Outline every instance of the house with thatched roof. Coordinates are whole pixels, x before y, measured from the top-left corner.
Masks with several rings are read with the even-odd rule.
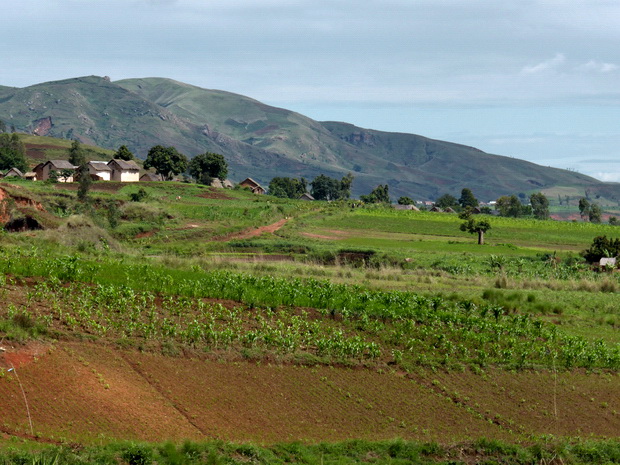
[[[266,193],[266,191],[259,183],[248,177],[239,183],[239,186],[250,189],[254,194],[261,194],[261,195]]]
[[[223,187],[226,188],[230,189],[234,188],[234,184],[228,179],[226,179],[222,181]]]
[[[37,177],[35,172],[34,171],[30,171],[25,173],[24,172],[24,177],[26,180],[35,181],[37,180]]]
[[[299,200],[310,201],[314,201],[315,199],[312,195],[306,192],[307,193],[303,193],[299,198]]]
[[[139,179],[140,182],[158,182],[163,181],[163,178],[159,174],[147,172],[147,173],[142,174]]]
[[[36,173],[36,179],[43,181],[50,179],[50,173],[53,172],[56,174],[56,178],[58,182],[73,182],[75,173],[77,167],[73,165],[67,160],[50,160],[39,164],[32,170]],[[67,173],[71,172],[71,174]]]
[[[414,205],[407,204],[407,205],[396,204],[396,205],[392,206],[397,210],[402,210],[419,211],[419,208]]]
[[[13,177],[24,178],[24,175],[19,169],[15,168],[10,168],[4,175],[5,178],[9,177]]]
[[[211,182],[210,186],[216,188],[220,188],[220,189],[224,187],[222,181],[218,178],[213,178],[212,182]]]
[[[440,207],[434,206],[428,211],[433,212],[443,212],[443,211]]]
[[[108,162],[104,161],[91,161],[87,163],[88,169],[90,175],[93,180],[111,181],[112,169],[109,165],[108,167]]]
[[[444,209],[444,212],[447,213],[456,213],[454,209],[450,207],[448,207]]]
[[[139,182],[140,178],[140,169],[138,165],[132,160],[127,161],[120,159],[114,159],[108,162],[108,166],[112,169],[111,180],[121,182]]]

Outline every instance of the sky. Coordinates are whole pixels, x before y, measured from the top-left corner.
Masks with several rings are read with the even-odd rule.
[[[110,76],[112,80],[142,77],[166,77],[206,88],[236,92],[275,106],[291,109],[317,120],[346,121],[365,128],[412,133],[477,147],[487,152],[528,160],[543,165],[570,169],[608,181],[620,182],[620,2],[614,0],[357,0],[21,0],[5,4],[0,19],[0,85],[22,87],[43,82],[88,75]]]

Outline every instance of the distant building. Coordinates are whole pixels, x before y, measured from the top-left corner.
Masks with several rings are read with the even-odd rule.
[[[4,175],[5,178],[9,177],[13,177],[24,178],[24,175],[19,169],[15,168],[10,168]]]
[[[419,211],[419,208],[414,205],[406,205],[396,204],[392,206],[397,210],[404,210]]]
[[[139,181],[142,182],[158,182],[163,181],[161,175],[154,173],[147,172],[140,176]]]
[[[90,176],[95,180],[110,181],[112,173],[112,169],[106,161],[91,161],[87,163]]]
[[[39,164],[32,170],[36,173],[36,179],[43,181],[48,180],[52,171],[56,173],[58,182],[73,182],[75,171],[78,168],[66,160],[50,160]],[[69,172],[73,173],[71,175],[61,176],[61,172]]]
[[[249,188],[253,193],[257,194],[261,194],[261,195],[266,193],[266,190],[258,183],[251,178],[248,177],[239,183],[239,186]]]
[[[119,159],[114,159],[108,162],[108,166],[112,169],[111,180],[121,182],[140,182],[139,166],[132,160],[127,161]]]
[[[316,200],[315,199],[312,195],[306,192],[307,193],[302,194],[299,198],[299,200],[312,201]]]

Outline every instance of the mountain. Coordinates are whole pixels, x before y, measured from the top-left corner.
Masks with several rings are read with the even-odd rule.
[[[171,145],[191,157],[206,151],[222,153],[229,162],[231,178],[239,180],[249,175],[265,185],[274,176],[302,176],[309,180],[321,173],[337,178],[351,171],[355,176],[353,195],[367,193],[378,184],[388,183],[393,199],[403,194],[416,198],[435,198],[444,193],[458,195],[463,187],[470,187],[480,199],[492,199],[502,195],[561,186],[588,189],[593,192],[602,189],[620,195],[620,188],[574,172],[541,166],[517,159],[488,154],[472,147],[431,139],[418,135],[377,131],[338,122],[319,122],[289,110],[273,107],[247,97],[219,90],[210,90],[163,78],[128,79],[113,82],[106,78],[89,76],[39,84],[24,88],[0,87],[0,119],[20,131],[63,138],[77,138],[86,143],[112,149],[125,144],[142,159],[152,145]]]

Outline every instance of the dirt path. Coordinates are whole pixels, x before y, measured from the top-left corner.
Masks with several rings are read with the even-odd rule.
[[[215,240],[226,241],[234,239],[247,239],[259,236],[265,233],[273,234],[281,228],[290,218],[285,218],[270,225],[264,226],[254,229],[245,230],[238,233],[234,233]]]

